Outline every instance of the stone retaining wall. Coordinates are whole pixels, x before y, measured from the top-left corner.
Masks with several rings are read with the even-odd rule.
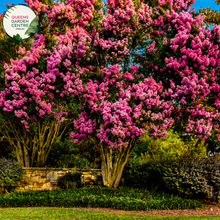
[[[64,175],[68,172],[74,173],[75,172],[82,172],[82,182],[88,184],[94,184],[94,183],[96,179],[97,175],[101,175],[101,171],[98,169],[86,169],[66,168],[40,168],[35,167],[31,168],[23,168],[23,176],[19,182],[20,182],[17,187],[16,190],[48,190],[57,189],[57,182],[58,178]]]

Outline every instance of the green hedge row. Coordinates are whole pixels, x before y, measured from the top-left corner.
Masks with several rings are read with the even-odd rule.
[[[202,206],[202,202],[194,200],[187,199],[183,199],[178,197],[172,196],[165,194],[157,194],[154,192],[150,192],[146,190],[127,188],[110,189],[106,188],[101,188],[95,187],[93,188],[84,188],[67,190],[47,191],[28,191],[24,192],[20,191],[15,193],[7,194],[0,196],[0,207],[38,207],[42,206],[57,207],[94,207],[111,208],[125,210],[138,210],[167,209],[192,209],[197,208]]]
[[[125,185],[131,186],[142,187],[152,190],[159,190],[172,193],[176,195],[182,196],[187,198],[202,199],[210,199],[216,201],[220,201],[220,160],[213,158],[210,158],[199,161],[192,161],[164,162],[156,162],[154,161],[146,163],[139,163],[138,160],[130,160],[126,165],[123,174]]]

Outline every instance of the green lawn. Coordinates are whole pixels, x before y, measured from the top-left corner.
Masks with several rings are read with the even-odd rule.
[[[220,220],[220,216],[188,216],[190,217],[184,216],[153,216],[147,215],[125,214],[121,214],[107,213],[98,211],[84,210],[80,210],[69,208],[11,208],[7,209],[0,209],[0,220],[36,220],[40,219],[45,220],[53,220],[57,219],[68,220],[76,220],[80,219],[91,220],[123,220],[138,219],[136,220],[142,219],[153,220],[157,219],[170,220],[183,220],[196,219],[200,220],[201,219]]]

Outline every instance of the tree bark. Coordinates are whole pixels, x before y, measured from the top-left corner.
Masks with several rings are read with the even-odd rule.
[[[133,139],[132,138],[127,146],[122,146],[117,149],[116,150],[116,156],[112,155],[113,153],[113,149],[109,148],[108,146],[104,146],[100,143],[101,163],[101,169],[103,180],[103,185],[109,187],[117,188],[120,182],[124,167],[127,161],[129,156],[133,150],[135,146],[136,142],[137,141]]]
[[[4,135],[9,144],[11,145],[19,163],[23,167],[27,167],[34,166],[35,159],[37,159],[37,166],[41,167],[45,166],[46,161],[48,157],[50,151],[52,147],[55,143],[57,139],[61,137],[65,130],[67,125],[63,127],[61,132],[61,123],[57,121],[44,121],[38,122],[38,129],[35,131],[27,131],[19,121],[16,122],[12,120],[9,120],[1,126],[1,131]]]
[[[57,138],[60,138],[66,129],[67,126],[64,127],[61,133],[60,134],[60,129],[61,123],[60,123],[56,121],[51,121],[53,122],[46,122],[43,124],[38,123],[38,130],[39,134],[38,143],[39,143],[37,147],[38,147],[37,162],[38,166],[41,167],[45,166],[45,164],[49,154],[52,147],[55,143]]]

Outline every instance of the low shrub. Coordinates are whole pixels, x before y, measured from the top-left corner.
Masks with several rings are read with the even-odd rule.
[[[58,179],[58,181],[57,185],[62,189],[68,189],[80,187],[82,186],[81,180],[82,178],[82,173],[78,172],[74,173],[67,172],[69,173],[67,173],[63,176]]]
[[[171,209],[192,209],[197,208],[202,206],[202,202],[194,200],[188,199],[183,199],[176,196],[169,195],[164,193],[159,194],[155,192],[150,192],[145,189],[137,189],[120,187],[116,189],[103,188],[97,187],[89,187],[91,188],[70,189],[66,190],[48,191],[20,191],[18,192],[0,196],[0,207],[39,207],[43,206],[52,207],[95,207],[110,208],[126,210],[141,210],[164,209],[162,210]]]
[[[163,168],[161,166],[161,174],[163,171],[163,179],[167,187],[180,195],[186,196],[192,198],[206,199],[210,199],[218,202],[220,199],[219,190],[220,192],[220,161],[214,158],[210,158],[199,162],[195,161],[190,161],[175,163],[171,164],[171,166],[164,165]]]
[[[210,199],[216,201],[220,201],[220,161],[215,158],[210,158],[199,161],[191,161],[193,160],[181,161],[158,162],[154,161],[145,163],[143,163],[133,160],[129,161],[126,166],[124,170],[123,176],[125,184],[130,186],[133,184],[138,187],[144,187],[148,189],[155,190],[160,190],[175,194],[184,197],[188,198],[203,199]]]
[[[207,146],[204,140],[197,138],[189,137],[185,137],[184,140],[180,137],[178,133],[177,133],[172,130],[168,130],[168,135],[164,137],[157,139],[150,137],[149,132],[146,132],[136,144],[135,148],[131,154],[131,158],[134,154],[135,155],[141,158],[145,162],[150,162],[155,161],[159,162],[164,161],[174,161],[187,160],[185,159],[192,160],[201,160],[206,158]]]
[[[0,193],[7,193],[12,192],[15,188],[19,180],[22,176],[23,171],[22,170],[21,166],[15,161],[11,159],[1,158],[0,159]]]
[[[163,191],[167,192],[167,188],[162,177],[160,169],[161,165],[161,163],[157,162],[142,162],[144,161],[137,159],[139,158],[132,158],[130,159],[129,159],[123,171],[122,177],[124,185],[125,186],[139,188],[145,188],[149,190]]]

